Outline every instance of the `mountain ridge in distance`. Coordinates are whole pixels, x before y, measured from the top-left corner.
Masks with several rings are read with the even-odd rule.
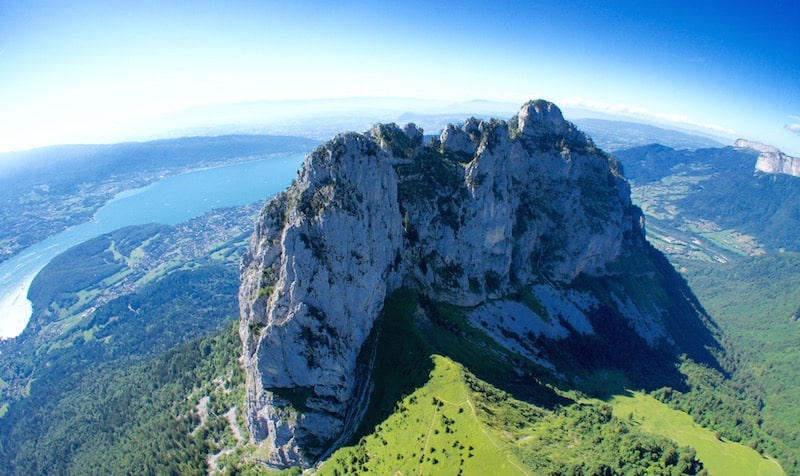
[[[755,172],[763,172],[769,174],[783,174],[800,177],[800,158],[788,156],[775,147],[756,142],[743,139],[738,139],[733,143],[734,147],[752,149],[758,151],[759,155],[755,167]]]
[[[637,195],[650,213],[648,224],[660,235],[669,239],[660,249],[672,248],[677,253],[692,254],[698,243],[690,237],[676,235],[677,231],[698,235],[696,239],[724,245],[725,253],[713,252],[711,259],[726,261],[733,256],[785,250],[799,251],[796,240],[800,213],[800,180],[795,176],[783,172],[784,164],[780,161],[766,173],[760,165],[765,154],[751,147],[739,147],[705,148],[693,150],[678,150],[657,144],[617,151],[616,155],[623,164],[626,175],[634,184]],[[670,193],[670,188],[684,189],[684,193]],[[779,159],[783,154],[769,153],[770,157]],[[741,235],[729,237],[722,234],[733,232]]]
[[[591,135],[594,141],[607,152],[613,152],[638,146],[653,144],[659,144],[676,149],[695,149],[725,146],[721,139],[701,134],[696,131],[687,131],[676,128],[670,128],[639,122],[632,122],[615,119],[587,118],[572,119],[578,126]]]
[[[323,141],[344,130],[366,130],[374,124],[393,122],[402,123],[413,122],[430,132],[437,132],[449,122],[457,123],[471,116],[480,118],[509,117],[518,109],[519,102],[481,99],[467,100],[445,100],[424,98],[370,97],[330,98],[245,101],[198,106],[153,119],[119,141],[137,141],[191,136],[243,134],[261,134],[301,136]],[[607,121],[661,129],[696,136],[701,142],[687,144],[689,148],[712,145],[704,137],[725,145],[730,141],[703,130],[677,124],[646,120],[646,118],[611,114],[569,105],[562,110],[567,117],[583,128],[585,121]],[[607,143],[603,138],[600,129],[614,131],[603,125],[587,126],[587,131],[592,132],[595,142],[607,151],[612,151],[622,144]],[[680,142],[666,141],[667,145],[683,148]],[[645,145],[644,141],[628,145]],[[649,143],[663,141],[650,139]]]

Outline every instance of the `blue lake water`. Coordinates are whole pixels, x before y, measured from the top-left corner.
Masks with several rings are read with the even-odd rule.
[[[0,338],[15,337],[23,331],[31,315],[32,309],[27,294],[31,283],[38,272],[57,255],[75,245],[125,226],[150,223],[175,224],[197,217],[210,210],[217,208],[244,205],[283,191],[293,180],[303,160],[303,154],[291,154],[213,168],[203,169],[165,178],[144,188],[122,192],[97,211],[92,221],[68,229],[22,251],[12,258],[0,264]]]

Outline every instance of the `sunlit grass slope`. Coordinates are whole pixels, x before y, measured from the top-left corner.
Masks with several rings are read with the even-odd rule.
[[[769,476],[784,474],[779,464],[773,460],[763,457],[756,451],[744,445],[719,438],[713,431],[702,427],[695,423],[688,414],[671,408],[650,396],[637,392],[630,395],[617,395],[612,400],[615,415],[623,419],[630,419],[644,431],[672,439],[681,445],[690,446],[695,449],[699,458],[710,475],[736,475]]]
[[[460,365],[442,356],[433,356],[434,367],[427,384],[398,403],[396,411],[371,434],[361,440],[357,445],[339,450],[320,469],[320,474],[354,473],[393,474],[440,474],[446,471],[455,474],[530,474],[521,467],[508,444],[482,422],[466,384],[464,372]]]
[[[377,345],[373,381],[375,388],[365,419],[355,439],[335,452],[318,467],[318,474],[392,474],[397,475],[476,474],[625,474],[696,474],[701,468],[692,451],[664,438],[647,434],[628,421],[614,417],[610,406],[598,400],[572,400],[580,394],[558,391],[530,377],[529,387],[542,387],[524,394],[519,391],[520,373],[495,361],[501,351],[471,335],[466,327],[448,325],[449,333],[459,334],[459,339],[447,339],[419,313],[417,295],[403,291],[389,299],[373,345]],[[451,323],[458,322],[453,316],[439,316]],[[494,362],[494,376],[486,373]]]

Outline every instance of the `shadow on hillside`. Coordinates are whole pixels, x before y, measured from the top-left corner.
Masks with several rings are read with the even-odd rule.
[[[368,409],[351,441],[356,442],[393,413],[398,402],[426,384],[434,367],[432,359],[433,354],[443,355],[462,365],[479,379],[521,400],[546,408],[572,403],[572,401],[559,395],[548,385],[552,379],[548,372],[525,359],[505,353],[498,346],[489,344],[488,337],[465,323],[462,317],[445,305],[437,304],[411,290],[406,289],[397,292],[388,298],[371,336],[360,357],[362,365],[367,364],[374,350],[374,365],[372,373],[373,388]]]
[[[620,290],[630,296],[643,296],[655,303],[661,314],[661,324],[667,335],[649,343],[634,329],[630,319],[622,315],[617,306],[602,303],[589,317],[595,333],[588,335],[573,332],[567,339],[559,341],[542,339],[536,343],[561,370],[577,376],[576,388],[592,396],[605,399],[613,395],[625,394],[629,388],[650,391],[665,387],[685,391],[689,390],[679,369],[682,359],[689,359],[726,375],[718,358],[724,356],[720,330],[707,314],[685,281],[662,254],[646,243],[639,258],[649,260],[650,279],[641,279],[632,274],[594,278],[581,277],[581,284],[599,296],[620,295]]]
[[[685,377],[677,370],[684,356],[709,367],[722,371],[715,354],[722,354],[718,329],[705,312],[685,281],[659,252],[645,244],[639,257],[649,262],[647,267],[655,277],[646,286],[630,275],[582,279],[577,286],[592,290],[595,295],[609,297],[588,316],[594,330],[593,334],[572,333],[565,339],[538,338],[535,343],[545,359],[554,364],[560,376],[522,357],[504,350],[486,335],[466,322],[461,309],[432,301],[412,290],[400,290],[387,299],[370,341],[362,353],[362,365],[368,362],[366,355],[374,355],[372,382],[374,386],[368,409],[353,439],[357,441],[392,414],[398,402],[426,384],[433,366],[431,355],[439,354],[458,362],[478,378],[518,399],[540,407],[551,409],[574,402],[555,390],[576,390],[596,398],[607,399],[615,395],[629,395],[629,389],[651,391],[665,387],[686,391]],[[662,324],[669,336],[654,345],[648,343],[633,329],[630,319],[622,315],[609,296],[621,291],[635,293],[654,293],[662,313]]]
[[[401,290],[389,296],[368,340],[368,344],[362,350],[358,360],[362,369],[373,358],[372,381],[373,388],[367,410],[352,438],[352,444],[365,435],[371,433],[374,427],[382,422],[392,414],[397,403],[426,384],[434,367],[431,357],[431,350],[418,330],[413,324],[414,314],[417,308],[417,295],[411,290]]]

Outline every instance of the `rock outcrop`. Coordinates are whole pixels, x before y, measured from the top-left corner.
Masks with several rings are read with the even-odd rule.
[[[734,142],[734,147],[752,149],[758,151],[759,155],[755,167],[755,172],[763,172],[769,174],[783,174],[800,177],[800,158],[792,157],[783,153],[777,148],[757,142],[750,141],[743,139],[739,139]]]
[[[596,148],[589,137],[577,130],[552,103],[540,100],[526,103],[510,121],[468,119],[462,126],[448,125],[438,138],[424,144],[422,131],[415,126],[377,125],[366,134],[343,133],[308,155],[295,183],[265,206],[243,263],[240,296],[242,338],[247,379],[246,416],[252,438],[269,446],[271,466],[309,465],[346,436],[358,420],[368,393],[368,356],[359,356],[388,293],[407,286],[434,300],[473,309],[469,319],[497,338],[514,330],[501,317],[518,311],[501,301],[512,291],[526,286],[560,318],[550,323],[528,310],[528,321],[514,324],[527,334],[561,339],[571,329],[590,334],[593,329],[582,313],[598,303],[591,296],[559,292],[560,283],[570,283],[579,276],[602,276],[612,262],[644,240],[641,211],[630,203],[630,191],[616,160]],[[653,345],[666,335],[661,325],[624,296],[613,296],[623,306],[633,307],[631,326]],[[497,322],[484,318],[486,313],[497,316]]]

